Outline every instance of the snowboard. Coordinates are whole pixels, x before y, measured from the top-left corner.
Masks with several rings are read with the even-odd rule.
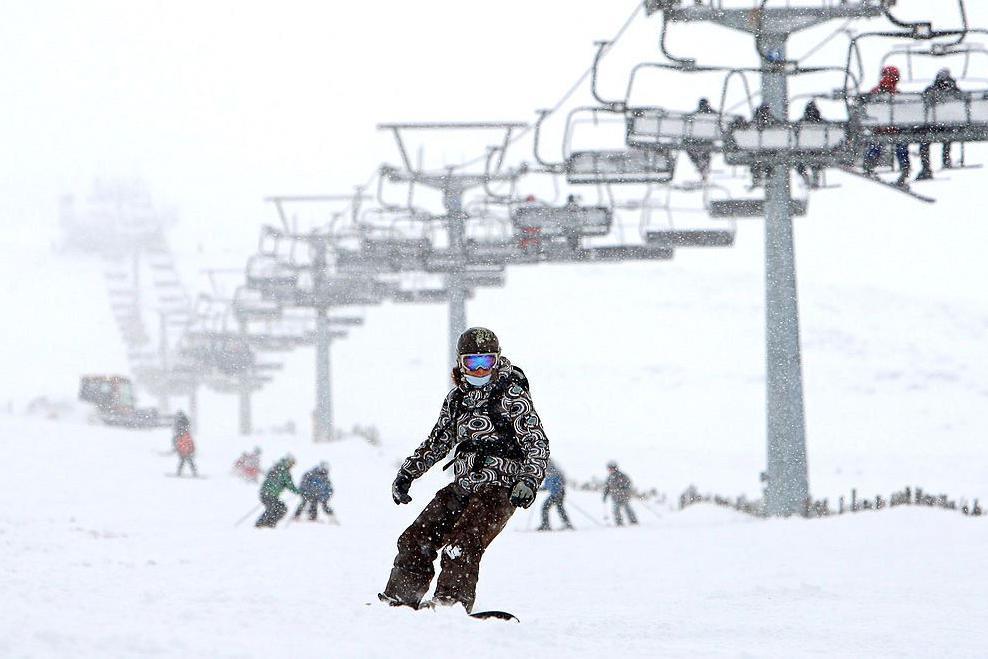
[[[521,622],[518,618],[512,614],[504,611],[494,610],[485,611],[468,614],[470,618],[485,620],[492,619],[506,621],[512,621],[516,623]]]
[[[520,622],[519,618],[508,612],[497,610],[484,611],[466,614],[471,618],[481,620],[495,620]],[[409,608],[415,610],[431,609],[431,607],[423,607],[416,609],[408,604],[398,604],[390,598],[379,592],[378,597],[379,601],[393,608]],[[364,604],[370,606],[370,602]]]
[[[935,203],[935,199],[915,192],[907,186],[900,186],[882,179],[875,175],[869,175],[865,173],[849,167],[840,167],[841,171],[863,179],[869,181],[879,184],[891,189],[910,196],[920,201],[927,203]]]

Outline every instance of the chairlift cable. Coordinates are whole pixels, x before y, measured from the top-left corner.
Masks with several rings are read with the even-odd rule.
[[[797,59],[797,61],[802,61],[807,59],[816,53],[848,28],[852,23],[854,19],[849,19],[830,34]]]
[[[595,67],[591,66],[586,69],[557,102],[546,112],[546,116],[553,114],[559,110],[572,96],[593,72]],[[605,48],[609,50],[621,39],[640,12],[644,6],[642,2],[636,0],[634,11],[630,14],[621,27]],[[504,144],[505,148],[515,143],[530,132],[533,127],[530,123]],[[473,165],[486,159],[487,155],[485,154],[453,168],[454,169],[462,169]]]

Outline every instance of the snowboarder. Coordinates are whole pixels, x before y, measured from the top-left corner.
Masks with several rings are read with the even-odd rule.
[[[392,605],[419,608],[434,576],[433,563],[442,549],[441,569],[431,606],[461,605],[470,613],[474,603],[480,562],[487,547],[505,526],[516,507],[528,508],[534,502],[535,494],[544,477],[549,454],[549,444],[529,394],[526,375],[502,356],[498,338],[489,329],[474,327],[465,331],[457,341],[458,360],[451,374],[454,386],[445,399],[437,422],[428,437],[401,466],[392,486],[392,496],[396,504],[407,504],[412,500],[408,493],[412,482],[456,448],[455,455],[445,468],[453,467],[453,483],[441,489],[397,541],[398,552],[387,584],[379,599]]]
[[[190,466],[193,477],[197,477],[197,470],[193,459],[195,454],[195,445],[190,432],[190,422],[187,416],[180,410],[176,413],[172,436],[173,449],[180,459],[178,466],[176,475],[181,476],[186,463]]]
[[[961,98],[963,94],[956,81],[951,74],[949,68],[942,68],[936,75],[934,80],[923,92],[924,101],[928,108],[940,103]],[[933,178],[930,158],[931,142],[920,143],[919,151],[921,160],[921,170],[915,180],[927,180]],[[943,141],[942,146],[942,153],[941,162],[944,169],[952,168],[951,155],[951,141]]]
[[[256,446],[251,453],[245,452],[235,461],[233,469],[236,474],[245,480],[253,482],[257,481],[261,472],[260,462],[261,448]]]
[[[549,495],[543,503],[541,514],[542,522],[537,530],[542,531],[551,530],[549,519],[549,512],[552,507],[556,507],[565,529],[573,529],[564,507],[565,491],[565,477],[550,459],[547,469],[546,476],[540,489],[548,491]]]
[[[871,90],[867,96],[886,95],[891,96],[899,93],[898,85],[900,78],[900,70],[894,66],[885,66],[881,72],[881,79],[878,85]],[[895,184],[901,187],[906,186],[911,168],[909,154],[908,143],[897,143],[894,148],[896,158],[900,166],[900,175]],[[865,174],[874,176],[874,169],[882,155],[883,149],[882,145],[878,143],[871,143],[867,149],[863,165]],[[896,133],[898,129],[890,127],[884,129],[880,128],[876,129],[875,133]]]
[[[287,506],[278,499],[285,488],[297,494],[298,490],[293,483],[290,471],[295,464],[295,458],[289,454],[284,457],[273,465],[266,475],[260,490],[260,499],[265,508],[265,510],[255,523],[255,527],[275,527],[287,511]]]
[[[318,506],[321,506],[326,515],[332,516],[333,512],[328,506],[328,501],[334,491],[329,479],[329,464],[324,461],[304,474],[299,485],[299,492],[302,499],[294,514],[295,520],[300,517],[306,505],[310,505],[309,514],[309,519],[314,522],[317,518]]]
[[[607,464],[608,473],[603,494],[604,502],[610,495],[612,502],[612,508],[616,526],[623,526],[622,511],[626,512],[630,523],[634,526],[638,524],[636,516],[629,502],[632,490],[632,486],[630,478],[618,469],[617,463],[612,461]]]

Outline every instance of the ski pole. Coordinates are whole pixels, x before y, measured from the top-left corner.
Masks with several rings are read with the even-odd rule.
[[[263,503],[259,503],[247,513],[237,521],[234,525],[234,527],[237,527],[247,519],[256,513],[263,505]]]
[[[645,500],[641,500],[641,502],[642,506],[646,508],[648,510],[659,519],[661,520],[662,516],[650,506],[648,504]]]
[[[529,531],[531,527],[532,517],[533,519],[535,509],[535,505],[533,501],[533,503],[529,509],[529,513],[527,518],[525,527],[525,531]]]
[[[592,521],[595,525],[600,526],[604,526],[604,525],[581,508],[571,501],[568,502],[570,506]]]

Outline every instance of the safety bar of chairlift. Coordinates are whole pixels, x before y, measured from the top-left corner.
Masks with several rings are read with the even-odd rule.
[[[708,214],[714,218],[734,218],[765,217],[765,199],[723,199],[721,200],[709,200],[708,205]],[[807,201],[803,199],[791,199],[789,203],[790,216],[796,217],[806,215]]]
[[[666,230],[645,230],[645,240],[648,245],[671,248],[682,247],[726,247],[734,245],[736,232],[732,230],[720,229],[670,229]]]
[[[575,249],[575,259],[581,261],[609,261],[632,260],[671,260],[675,254],[673,249],[648,245],[625,245],[621,246],[607,246]]]

